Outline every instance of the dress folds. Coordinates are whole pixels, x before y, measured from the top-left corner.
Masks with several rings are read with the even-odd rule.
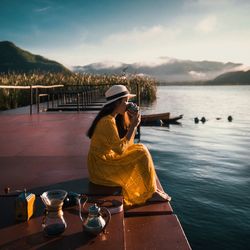
[[[128,141],[126,137],[120,139],[116,125],[115,118],[109,115],[102,118],[98,123],[93,134],[88,155],[88,168],[90,180],[96,184],[108,186],[121,186],[126,206],[145,203],[152,195],[156,190],[156,174],[152,158],[147,148],[142,143],[134,144],[134,136]]]

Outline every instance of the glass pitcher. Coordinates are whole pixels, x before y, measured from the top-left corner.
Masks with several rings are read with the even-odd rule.
[[[66,196],[67,196],[67,192],[63,190],[53,190],[45,192],[40,196],[43,202],[46,207],[45,209],[45,213],[42,221],[42,225],[44,232],[46,236],[55,236],[60,234],[64,232],[67,226],[67,225],[63,216],[63,209],[62,211],[63,202]]]

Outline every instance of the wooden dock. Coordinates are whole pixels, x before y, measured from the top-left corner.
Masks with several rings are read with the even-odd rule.
[[[77,207],[64,208],[64,213],[68,226],[64,233],[60,237],[50,238],[44,237],[41,226],[44,207],[39,197],[36,198],[34,215],[28,222],[15,222],[15,197],[4,197],[4,188],[9,187],[13,190],[17,189],[21,190],[25,188],[34,193],[39,194],[45,191],[58,188],[70,191],[86,194],[97,199],[116,199],[122,202],[121,189],[97,186],[89,182],[86,162],[89,143],[89,139],[84,135],[96,114],[95,112],[85,112],[83,113],[43,113],[30,115],[26,114],[0,114],[0,167],[1,171],[0,178],[0,249],[122,249],[191,249],[181,225],[170,204],[165,202],[148,204],[131,208],[123,212],[112,215],[111,221],[107,228],[107,232],[96,237],[90,237],[83,232],[78,213]]]

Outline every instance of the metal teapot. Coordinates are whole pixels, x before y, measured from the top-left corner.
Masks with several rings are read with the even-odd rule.
[[[88,212],[88,217],[85,219],[82,218],[81,213],[81,207],[80,198],[79,201],[79,214],[80,218],[83,223],[82,226],[83,226],[83,230],[92,234],[97,235],[105,230],[105,229],[109,223],[111,218],[111,214],[109,210],[105,207],[98,207],[97,204],[95,204],[89,207]]]

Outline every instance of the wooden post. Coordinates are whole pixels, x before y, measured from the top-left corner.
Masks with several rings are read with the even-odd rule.
[[[140,87],[138,82],[137,85],[137,104],[140,108],[141,99],[140,101]],[[139,126],[137,128],[138,138],[140,142],[140,133],[141,135],[140,130],[140,123]]]
[[[140,97],[140,86],[138,82],[137,85],[137,104],[139,107],[141,102]]]
[[[49,93],[48,91],[47,102],[47,111],[49,109],[49,105],[50,99]]]
[[[66,96],[64,95],[66,95],[64,91],[63,94],[63,104],[62,102],[63,106],[66,102]]]
[[[77,107],[78,113],[80,110],[80,106],[79,99],[80,97],[78,92],[77,94]]]
[[[33,99],[33,92],[32,85],[30,85],[30,115],[32,115],[32,111]]]
[[[54,108],[54,88],[52,88],[52,108]]]
[[[82,110],[84,110],[84,93],[82,89],[81,96],[81,100],[82,104],[81,102]]]
[[[37,109],[37,113],[39,113],[40,109],[39,111],[40,105],[40,99],[39,94],[39,90],[40,89],[36,88],[36,101]]]
[[[38,94],[39,96],[38,89],[39,88],[36,88],[35,93],[35,99],[36,103],[37,113],[39,113],[39,105],[38,103],[39,99],[38,101],[39,97]]]
[[[56,93],[57,97],[57,108],[59,105],[59,92]]]

